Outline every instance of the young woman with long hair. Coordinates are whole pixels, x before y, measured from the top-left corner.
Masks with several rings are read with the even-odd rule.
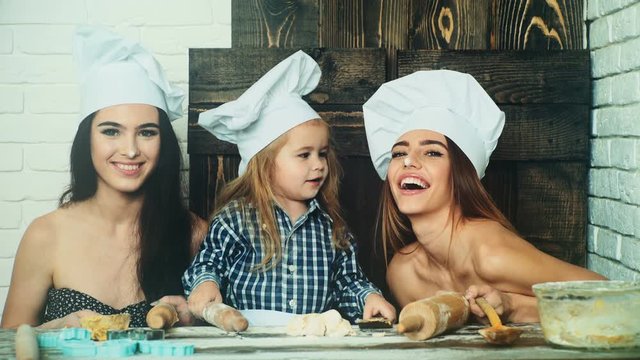
[[[420,71],[382,85],[364,106],[365,125],[372,159],[378,173],[384,181],[379,214],[378,227],[385,254],[390,261],[387,271],[387,282],[400,307],[416,300],[434,295],[441,290],[465,293],[473,313],[481,318],[485,315],[475,302],[476,297],[484,297],[506,321],[519,322],[538,321],[537,303],[531,289],[532,284],[549,281],[603,279],[601,275],[562,261],[542,252],[521,237],[495,204],[480,182],[504,126],[504,115],[471,75],[445,70]]]
[[[59,208],[33,221],[25,233],[18,250],[2,321],[2,327],[14,327],[24,323],[46,327],[78,326],[80,318],[87,315],[129,313],[131,326],[146,326],[145,317],[151,302],[161,299],[178,307],[182,323],[189,323],[193,320],[186,305],[180,278],[197,250],[206,230],[206,222],[188,211],[183,201],[180,180],[181,158],[179,145],[170,121],[180,117],[183,93],[165,80],[161,69],[152,56],[139,46],[105,30],[97,28],[80,28],[76,35],[76,55],[85,60],[91,57],[83,85],[83,119],[79,125],[71,148],[70,161],[71,184],[60,198]]]

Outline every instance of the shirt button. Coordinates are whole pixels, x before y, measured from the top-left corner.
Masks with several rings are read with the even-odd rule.
[[[291,273],[294,273],[296,270],[297,269],[295,265],[290,265],[289,264],[288,269]]]
[[[296,306],[296,301],[294,299],[290,299],[292,300],[289,300],[289,306],[293,308],[297,307]]]

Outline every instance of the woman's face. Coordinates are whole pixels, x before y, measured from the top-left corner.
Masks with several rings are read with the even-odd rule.
[[[109,187],[121,192],[131,193],[139,190],[157,166],[161,142],[160,135],[158,110],[153,106],[142,104],[123,104],[105,108],[98,111],[91,126],[91,155],[98,179],[98,188]]]
[[[426,214],[439,211],[450,206],[451,202],[451,189],[450,178],[451,170],[446,138],[442,134],[427,130],[413,130],[402,135],[392,147],[392,158],[389,165],[387,179],[393,196],[400,212],[408,216]]]

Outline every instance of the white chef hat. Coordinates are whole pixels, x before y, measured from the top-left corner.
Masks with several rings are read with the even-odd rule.
[[[393,145],[402,134],[412,130],[425,129],[441,133],[455,142],[471,161],[479,177],[483,177],[491,154],[495,148],[504,125],[505,118],[504,113],[500,110],[481,86],[471,75],[449,70],[434,70],[432,71],[420,71],[383,84],[363,106],[364,121],[369,149],[372,161],[380,178],[385,179]]]
[[[137,43],[124,38],[100,26],[78,26],[74,35],[74,42],[73,53],[81,86],[81,114],[80,121],[95,111],[114,105],[125,104],[148,104],[164,110],[171,121],[182,117],[182,102],[184,98],[184,91],[168,82],[160,65],[150,53]]]
[[[315,89],[320,80],[321,72],[317,63],[308,55],[302,51],[298,51],[279,63],[265,74],[237,99],[200,114],[198,124],[206,129],[219,139],[237,144],[241,159],[238,172],[242,174],[251,158],[273,141],[292,128],[309,120],[321,117],[301,98]]]

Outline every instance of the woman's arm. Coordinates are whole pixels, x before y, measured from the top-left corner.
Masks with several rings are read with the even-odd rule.
[[[506,320],[513,322],[523,322],[538,321],[537,302],[530,286],[538,283],[556,281],[587,280],[605,280],[603,276],[584,268],[562,261],[539,250],[525,240],[506,230],[496,232],[495,236],[486,236],[492,239],[483,242],[475,253],[474,260],[474,265],[477,274],[486,284],[502,293],[500,299],[505,301],[503,315]],[[473,301],[471,311],[477,310]],[[495,303],[491,304],[500,308],[501,304]]]
[[[53,284],[53,260],[55,244],[55,231],[46,218],[37,218],[27,229],[20,243],[15,259],[9,290],[4,309],[1,326],[5,328],[14,328],[22,324],[39,325],[41,316],[46,300],[47,292]]]

